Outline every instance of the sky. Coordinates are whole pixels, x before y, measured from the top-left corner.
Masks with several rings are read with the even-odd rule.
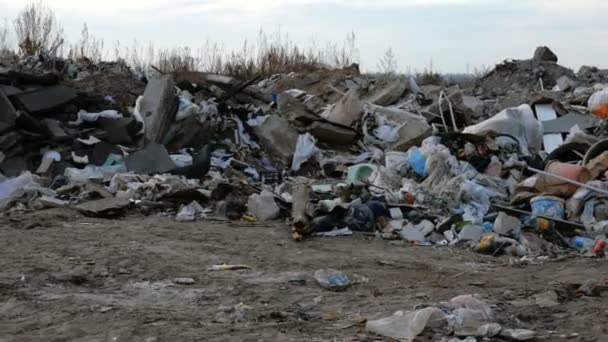
[[[53,9],[64,27],[68,40],[76,41],[85,21],[91,34],[104,40],[107,47],[118,41],[127,45],[134,40],[141,42],[153,42],[156,47],[190,46],[195,49],[208,41],[216,42],[228,49],[239,48],[245,40],[256,41],[260,30],[270,33],[279,31],[299,45],[309,46],[312,41],[324,46],[326,42],[342,43],[349,32],[354,32],[362,69],[372,71],[376,69],[382,57],[389,48],[393,50],[399,71],[422,71],[432,64],[435,70],[446,73],[459,73],[493,65],[507,58],[522,59],[531,57],[536,46],[547,45],[560,57],[560,63],[577,71],[581,65],[593,65],[608,69],[608,25],[604,24],[608,1],[602,0],[103,0],[41,0],[45,5]],[[12,20],[27,1],[0,0],[0,19]]]

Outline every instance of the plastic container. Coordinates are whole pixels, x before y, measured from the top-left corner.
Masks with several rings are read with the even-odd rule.
[[[346,290],[350,285],[350,281],[348,277],[342,272],[337,270],[331,269],[323,269],[315,272],[314,276],[320,286],[331,291],[335,291],[337,292]]]
[[[373,164],[359,164],[348,168],[346,181],[349,185],[363,180],[367,181],[371,181],[370,177],[378,172],[378,167]]]
[[[427,159],[418,148],[413,148],[409,151],[409,155],[407,161],[408,165],[413,169],[415,173],[422,177],[426,177],[426,163]]]
[[[545,216],[547,217],[559,219],[564,219],[565,215],[565,201],[561,198],[550,196],[537,196],[532,199],[530,203],[532,208],[532,213],[535,215]]]
[[[592,250],[593,255],[594,254],[598,254],[604,252],[605,248],[606,250],[606,245],[607,245],[605,240],[599,240],[597,242]]]
[[[494,231],[494,224],[490,222],[484,222],[482,226],[483,228],[483,232],[486,233],[493,233]]]

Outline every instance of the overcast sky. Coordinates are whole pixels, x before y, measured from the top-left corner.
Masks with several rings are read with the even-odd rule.
[[[44,4],[54,9],[65,29],[68,39],[77,40],[83,23],[87,23],[92,34],[105,40],[107,46],[119,39],[124,45],[136,39],[141,42],[153,41],[156,46],[188,45],[197,48],[206,40],[218,41],[228,48],[239,47],[245,39],[255,40],[260,29],[270,32],[279,30],[299,44],[306,45],[313,39],[319,42],[342,42],[349,32],[355,31],[362,65],[366,70],[375,69],[386,48],[393,47],[400,69],[423,70],[432,61],[437,70],[444,72],[462,72],[483,65],[492,65],[506,58],[529,58],[535,47],[542,44],[550,46],[560,58],[560,63],[577,70],[582,65],[595,65],[608,68],[608,27],[605,23],[608,1],[602,0],[103,0],[43,0]],[[0,17],[12,20],[26,1],[0,0]]]

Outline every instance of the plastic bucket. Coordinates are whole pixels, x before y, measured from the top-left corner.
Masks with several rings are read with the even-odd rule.
[[[552,218],[561,219],[565,218],[565,210],[564,212],[565,201],[561,198],[550,196],[538,196],[534,198],[530,202],[533,214]]]

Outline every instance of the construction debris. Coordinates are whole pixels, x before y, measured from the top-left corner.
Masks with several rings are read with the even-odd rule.
[[[220,75],[151,75],[143,94],[128,108],[117,107],[110,100],[89,100],[90,96],[40,73],[21,73],[7,75],[39,86],[35,91],[5,86],[0,94],[4,140],[0,170],[9,179],[0,184],[6,209],[17,203],[31,207],[73,207],[89,216],[120,215],[127,207],[165,210],[172,205],[178,221],[193,221],[218,216],[264,222],[290,217],[294,238],[299,241],[315,235],[336,236],[333,232],[378,232],[381,237],[425,245],[469,247],[481,253],[522,257],[535,252],[526,244],[526,234],[537,234],[557,247],[591,256],[602,256],[608,218],[604,208],[607,145],[578,145],[579,154],[557,154],[575,131],[603,140],[604,132],[598,122],[605,118],[606,90],[590,91],[587,108],[568,104],[579,99],[571,95],[583,81],[570,72],[559,77],[555,94],[528,100],[489,117],[486,102],[457,87],[417,86],[414,79],[370,80],[343,70],[345,76],[326,78],[328,74],[278,76],[242,82]],[[545,47],[537,49],[532,60],[508,62],[480,81],[482,90],[495,80],[505,81],[507,69],[517,79],[531,67],[543,69],[540,79],[547,88],[549,77],[561,69],[554,54]],[[241,210],[227,210],[225,201],[238,192]],[[527,85],[511,81],[509,86],[524,90]],[[207,91],[192,94],[192,83]],[[263,103],[262,99],[274,99],[277,103]],[[316,79],[312,84],[297,77]],[[320,91],[333,96],[311,95]],[[449,221],[456,213],[461,219]],[[34,203],[37,194],[45,197]]]

